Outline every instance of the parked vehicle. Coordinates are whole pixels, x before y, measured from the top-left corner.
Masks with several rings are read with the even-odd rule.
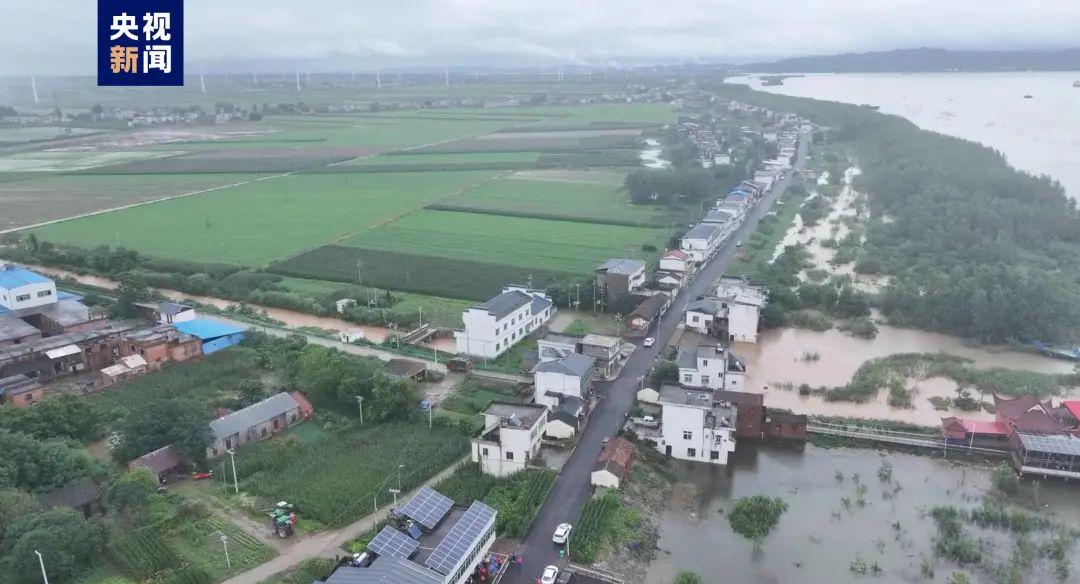
[[[552,566],[547,566],[544,570],[540,580],[541,584],[555,584],[559,573],[558,567],[551,565]]]
[[[572,525],[564,522],[558,525],[553,535],[553,543],[558,544],[565,544],[568,540],[572,529]]]
[[[631,417],[630,420],[634,425],[644,427],[650,428],[654,428],[659,426],[659,422],[656,418],[652,416],[647,415],[642,417]]]
[[[652,347],[655,343],[655,338],[651,337],[646,337],[643,342],[643,346],[647,348]]]

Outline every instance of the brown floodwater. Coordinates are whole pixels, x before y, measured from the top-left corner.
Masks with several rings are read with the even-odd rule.
[[[936,580],[927,580],[920,575],[921,557],[933,558],[932,539],[937,533],[933,520],[923,513],[936,505],[977,506],[991,485],[987,469],[921,456],[891,453],[883,456],[892,464],[892,479],[887,483],[876,476],[884,457],[866,449],[825,449],[807,445],[803,452],[745,442],[740,442],[729,466],[679,463],[678,479],[666,510],[660,515],[660,550],[644,578],[650,584],[668,584],[681,569],[697,572],[706,582],[746,584],[880,582],[941,582],[957,567],[944,559],[936,559]],[[723,511],[737,498],[758,494],[781,497],[790,505],[776,529],[765,538],[760,548],[733,532]],[[1038,487],[1038,505],[1052,511],[1053,519],[1074,526],[1080,519],[1080,502],[1073,484],[1044,480]],[[1007,562],[1012,549],[1012,537],[1001,532],[977,531],[967,528],[973,537],[983,537],[997,546],[996,559]],[[1052,582],[1046,563],[1036,559],[1034,567],[1025,570],[1026,582]],[[877,576],[854,574],[849,565],[858,559],[879,565],[883,572]],[[865,506],[859,506],[854,473],[866,487]],[[972,582],[992,582],[986,574],[972,573]],[[1023,500],[1033,501],[1032,485],[1024,485]],[[1076,546],[1071,553],[1074,566],[1080,563]],[[852,503],[849,509],[842,505],[844,496]]]
[[[935,395],[955,397],[955,385],[950,380],[936,379],[921,380],[915,383],[918,387],[913,409],[893,408],[886,403],[887,391],[882,390],[875,401],[864,404],[845,402],[827,402],[817,396],[800,396],[796,390],[781,389],[781,385],[839,386],[847,383],[862,364],[869,360],[899,353],[944,353],[971,359],[971,366],[980,369],[1001,368],[1048,373],[1071,373],[1073,363],[1048,358],[1039,354],[1016,351],[1000,346],[967,346],[959,338],[920,330],[898,328],[880,324],[878,336],[872,340],[853,337],[836,329],[820,332],[803,329],[773,329],[759,334],[757,344],[735,343],[732,352],[745,358],[748,366],[747,391],[764,392],[767,405],[807,414],[893,419],[926,425],[938,425],[942,417],[961,413],[935,410],[927,399]],[[700,342],[688,333],[683,344]],[[806,360],[807,353],[817,353],[818,360]]]

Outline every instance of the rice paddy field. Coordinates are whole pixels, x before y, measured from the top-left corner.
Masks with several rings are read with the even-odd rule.
[[[51,141],[49,147],[0,153],[0,232],[51,221],[32,230],[39,240],[78,246],[121,245],[151,257],[240,265],[286,275],[285,287],[302,294],[325,294],[356,279],[357,260],[363,265],[364,284],[397,291],[404,299],[394,310],[421,310],[440,326],[453,326],[463,305],[486,298],[507,283],[562,284],[588,277],[597,263],[614,256],[652,260],[666,241],[672,220],[656,209],[630,205],[620,185],[637,160],[641,133],[673,121],[678,114],[666,103],[635,103],[529,107],[417,109],[336,113],[268,115],[261,121],[109,131]],[[413,87],[384,92],[306,89],[300,94],[237,95],[145,92],[146,96],[174,95],[175,103],[274,103],[295,101],[360,106],[382,100],[480,96],[519,99],[535,95],[538,86]],[[584,96],[600,94],[597,90],[576,89]]]

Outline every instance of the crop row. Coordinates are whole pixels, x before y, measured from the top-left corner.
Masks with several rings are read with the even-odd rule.
[[[589,500],[583,508],[580,518],[571,535],[570,542],[570,551],[572,559],[580,562],[591,563],[596,561],[597,555],[611,531],[616,513],[621,503],[616,492],[610,490],[597,497]]]

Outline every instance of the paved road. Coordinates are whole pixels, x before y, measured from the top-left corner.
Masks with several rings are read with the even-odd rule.
[[[760,221],[789,184],[790,180],[784,180],[753,210],[745,223],[724,248],[706,264],[679,295],[662,318],[654,335],[657,341],[653,348],[640,347],[631,355],[618,378],[610,382],[597,384],[597,389],[607,394],[589,421],[575,450],[565,465],[522,545],[523,569],[511,569],[502,580],[507,584],[533,584],[546,565],[565,565],[559,560],[558,551],[550,539],[555,527],[562,522],[575,522],[590,494],[590,473],[602,447],[603,439],[617,434],[634,403],[640,376],[646,375],[656,359],[660,348],[665,346],[682,318],[683,308],[688,301],[706,293],[713,282],[724,273],[735,253],[734,241],[749,239]],[[795,169],[803,168],[810,135],[804,134],[800,143]]]

